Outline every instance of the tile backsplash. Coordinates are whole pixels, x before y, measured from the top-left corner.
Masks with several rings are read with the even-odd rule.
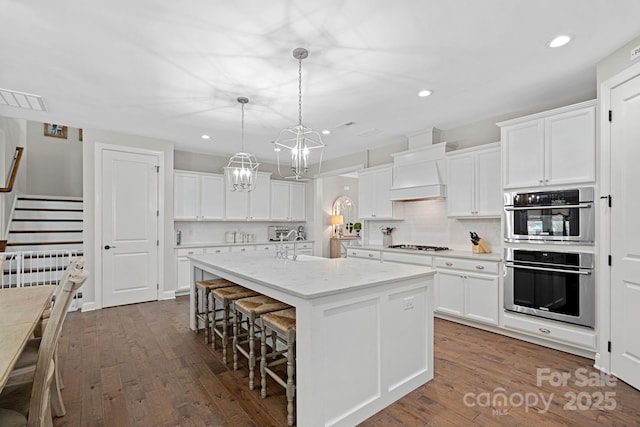
[[[382,243],[381,227],[396,227],[392,234],[394,244],[417,244],[443,246],[447,246],[452,249],[463,250],[471,250],[469,232],[474,231],[481,237],[485,239],[494,252],[501,246],[501,222],[499,218],[477,219],[456,219],[447,217],[446,200],[442,199],[405,202],[404,211],[404,221],[366,221],[365,243],[376,245]]]

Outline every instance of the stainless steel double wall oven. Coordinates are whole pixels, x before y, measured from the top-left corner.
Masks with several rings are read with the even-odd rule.
[[[575,250],[573,245],[593,245],[595,233],[594,189],[590,186],[581,188],[505,194],[505,242],[518,244],[518,248],[506,247],[505,254],[504,305],[507,310],[593,328],[595,324],[595,282],[593,253]],[[538,244],[546,244],[544,249]],[[553,245],[553,249],[548,250],[549,245]]]

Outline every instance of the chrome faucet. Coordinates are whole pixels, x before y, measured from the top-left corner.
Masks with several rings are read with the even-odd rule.
[[[297,230],[293,229],[291,230],[290,230],[288,234],[284,235],[280,234],[280,247],[276,253],[276,258],[279,258],[288,259],[288,251],[284,248],[284,244],[283,243],[284,239],[289,239],[293,233],[296,233],[296,238],[297,236]],[[297,258],[296,250],[296,246],[294,243],[294,252],[292,256],[292,259],[294,262]]]

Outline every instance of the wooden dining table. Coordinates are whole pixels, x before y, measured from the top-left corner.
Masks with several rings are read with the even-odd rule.
[[[52,285],[41,286],[0,289],[0,391],[4,388],[9,376],[42,315],[44,311],[48,306],[56,286]]]

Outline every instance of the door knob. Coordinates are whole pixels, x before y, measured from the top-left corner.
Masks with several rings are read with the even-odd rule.
[[[112,248],[116,248],[115,246],[105,245],[104,248],[106,250],[108,250]]]

